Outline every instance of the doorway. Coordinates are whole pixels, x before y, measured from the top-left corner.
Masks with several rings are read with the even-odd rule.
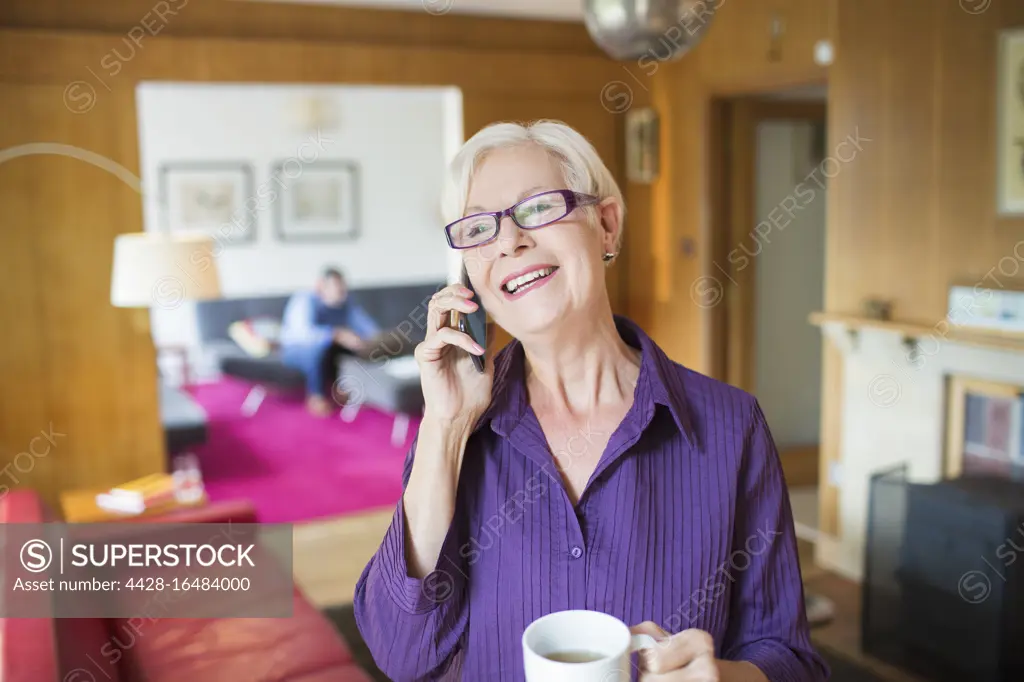
[[[822,341],[819,330],[808,322],[809,314],[823,309],[827,180],[820,171],[826,152],[826,90],[825,86],[812,86],[747,97],[723,98],[712,103],[715,128],[712,135],[713,261],[710,272],[722,281],[725,297],[715,313],[714,338],[721,339],[714,361],[718,376],[758,397],[779,449],[791,499],[798,536],[813,543],[819,534],[819,456],[821,409]]]

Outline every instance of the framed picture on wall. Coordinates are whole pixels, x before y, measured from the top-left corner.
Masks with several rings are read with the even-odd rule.
[[[645,184],[651,184],[657,179],[659,172],[659,138],[660,122],[657,112],[652,108],[644,108],[629,111],[626,116],[626,142],[627,176],[630,181]]]
[[[359,166],[355,162],[340,160],[320,160],[305,164],[293,159],[273,165],[271,184],[279,194],[274,204],[275,232],[280,240],[290,242],[332,242],[357,240],[360,233],[360,195]]]
[[[246,201],[256,195],[253,167],[245,162],[190,162],[163,162],[158,168],[158,190],[163,228],[172,231],[205,232],[214,236],[221,244],[228,245],[255,241],[255,222],[253,212],[246,209]]]
[[[950,477],[978,473],[1008,476],[1024,465],[1024,440],[1021,433],[1024,428],[1024,386],[954,375],[948,378],[947,388],[946,441],[946,475]]]
[[[1024,29],[1002,32],[1000,41],[997,108],[998,112],[997,133],[997,164],[998,212],[1002,215],[1024,215]]]

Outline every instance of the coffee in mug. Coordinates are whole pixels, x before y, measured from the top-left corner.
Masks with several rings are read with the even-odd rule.
[[[613,616],[596,611],[573,610],[553,613],[536,620],[527,627],[522,637],[526,682],[629,682],[631,678],[631,654],[636,651],[653,647],[656,641],[648,635],[633,635],[624,623]]]
[[[599,660],[605,657],[604,654],[591,651],[565,651],[563,652],[555,652],[544,655],[544,658],[553,661],[565,663],[587,663]]]

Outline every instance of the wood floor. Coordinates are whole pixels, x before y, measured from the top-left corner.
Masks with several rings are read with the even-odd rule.
[[[391,521],[393,508],[358,515],[297,525],[294,534],[294,570],[297,582],[314,604],[323,607],[352,602],[356,584],[368,560],[376,550]],[[920,680],[863,655],[860,650],[860,589],[858,585],[817,567],[813,563],[813,545],[800,541],[800,555],[806,591],[830,598],[836,605],[836,617],[830,624],[815,629],[812,634],[817,645],[871,669],[882,678],[893,682],[920,682]]]
[[[295,525],[293,545],[293,568],[296,581],[313,603],[320,607],[349,603],[353,600],[355,586],[363,570],[378,547],[390,524],[394,508],[380,510],[328,520]]]
[[[823,596],[834,602],[836,617],[829,624],[812,629],[812,638],[815,644],[871,670],[879,676],[892,682],[925,682],[918,678],[863,654],[860,647],[861,603],[861,592],[860,585],[818,567],[813,563],[813,546],[810,542],[799,541],[800,559],[806,593]]]

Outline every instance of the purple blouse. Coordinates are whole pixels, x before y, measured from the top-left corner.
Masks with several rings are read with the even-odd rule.
[[[630,320],[615,318],[621,338],[643,353],[632,407],[613,434],[576,506],[563,488],[555,460],[567,468],[588,446],[585,430],[569,441],[565,452],[552,453],[526,397],[523,347],[514,341],[496,357],[492,403],[469,440],[458,485],[455,514],[435,570],[420,581],[407,574],[403,507],[399,504],[387,534],[356,585],[355,614],[358,626],[380,669],[396,682],[443,679],[475,681],[524,680],[521,635],[533,620],[558,610],[587,609],[608,613],[631,625],[650,619],[672,634],[694,627],[712,634],[719,659],[751,661],[773,682],[817,682],[828,678],[828,669],[810,644],[792,515],[778,454],[758,402],[749,394],[675,364]],[[408,482],[415,444],[405,463],[404,482]]]

